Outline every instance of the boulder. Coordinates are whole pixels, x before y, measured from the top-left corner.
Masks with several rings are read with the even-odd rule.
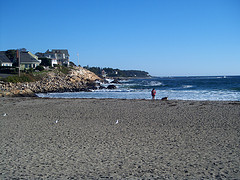
[[[162,98],[160,99],[164,101],[168,100],[168,97],[164,97]]]
[[[109,85],[108,84],[107,89],[115,89],[118,88],[114,85]]]
[[[115,79],[110,83],[118,84],[122,84],[116,79]]]
[[[100,89],[106,89],[106,87],[100,85],[99,88]]]

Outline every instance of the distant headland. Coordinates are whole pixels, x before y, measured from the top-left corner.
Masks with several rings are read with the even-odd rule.
[[[151,77],[148,72],[139,70],[124,70],[109,68],[93,67],[85,66],[84,68],[89,70],[90,71],[94,73],[100,77],[106,78],[104,77],[117,78],[144,78]]]

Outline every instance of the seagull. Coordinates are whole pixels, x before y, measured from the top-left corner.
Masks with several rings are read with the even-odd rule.
[[[58,123],[58,120],[56,120],[55,123]]]
[[[117,120],[115,124],[118,124],[118,120]]]
[[[6,116],[8,114],[4,113],[3,116]]]

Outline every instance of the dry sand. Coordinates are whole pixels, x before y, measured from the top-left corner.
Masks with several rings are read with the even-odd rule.
[[[240,102],[177,101],[144,100],[84,99],[51,99],[29,98],[0,98],[0,179],[121,179],[240,179]]]

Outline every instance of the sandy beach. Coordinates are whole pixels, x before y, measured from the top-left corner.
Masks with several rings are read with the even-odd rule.
[[[240,102],[212,101],[195,101],[127,100],[105,99],[52,99],[30,98],[0,98],[0,179],[240,179]]]

